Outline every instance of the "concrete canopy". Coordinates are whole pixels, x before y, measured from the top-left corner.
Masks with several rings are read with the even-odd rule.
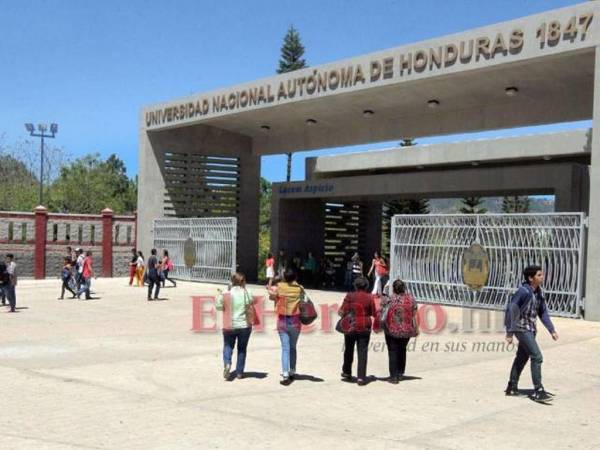
[[[268,154],[398,139],[404,136],[416,137],[588,119],[592,118],[595,52],[600,36],[597,20],[590,20],[585,33],[582,27],[589,14],[600,10],[596,2],[578,5],[367,55],[294,72],[144,108],[141,128],[151,131],[194,125],[212,127],[253,138],[253,152]],[[352,78],[346,87],[316,89],[312,95],[299,95],[298,80],[303,79],[304,88],[310,76],[333,79],[333,71],[340,75],[344,69],[351,69]],[[566,34],[556,41],[547,42],[538,37],[540,28],[557,21],[564,29],[573,17],[579,32],[568,39]],[[240,93],[264,88],[265,100],[241,107]],[[382,76],[371,82],[372,64],[386,65],[386,57],[389,64],[388,79]],[[451,45],[460,53],[455,62],[445,64],[452,59],[445,55]],[[297,87],[295,96],[278,95],[281,86],[289,95],[289,82]],[[510,97],[505,92],[506,87],[517,87],[517,95]],[[198,105],[196,113],[187,113],[187,105]],[[471,45],[474,49],[470,59],[463,60],[460,55],[468,56]],[[428,106],[430,99],[440,104],[433,109]],[[374,111],[371,117],[364,117],[364,110]],[[363,76],[356,78],[359,66]],[[307,124],[308,119],[316,120],[314,124]],[[441,55],[440,65],[434,60]]]

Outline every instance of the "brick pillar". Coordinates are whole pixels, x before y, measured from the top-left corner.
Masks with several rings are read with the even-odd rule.
[[[101,212],[102,218],[102,274],[103,277],[112,277],[113,261],[113,236],[112,232],[113,218],[113,210],[106,208]]]
[[[46,208],[40,205],[36,207],[34,211],[35,215],[35,239],[34,264],[34,279],[45,279],[46,253],[46,245],[47,229],[48,213]]]

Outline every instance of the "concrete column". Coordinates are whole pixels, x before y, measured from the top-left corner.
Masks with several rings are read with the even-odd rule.
[[[137,210],[139,213],[137,217],[136,230],[136,241],[138,248],[148,254],[153,245],[153,220],[164,216],[164,200],[165,184],[161,170],[162,162],[162,153],[163,149],[156,149],[151,141],[145,129],[141,128],[139,136],[140,141],[139,156],[139,178],[140,182],[138,192],[138,201]]]
[[[112,231],[113,229],[113,210],[106,208],[101,212],[102,218],[102,277],[112,277],[113,263],[113,235]]]
[[[292,258],[297,251],[304,257],[309,250],[317,257],[322,257],[324,248],[324,209],[322,201],[318,199],[280,200],[278,196],[274,196],[271,220],[271,243],[273,252],[277,254],[281,249],[285,249],[287,258]]]
[[[555,195],[555,212],[588,212],[587,195],[589,174],[588,167],[583,165],[572,165],[570,172],[563,173],[560,179],[556,180]]]
[[[244,273],[249,281],[256,281],[258,272],[258,244],[259,222],[260,200],[260,156],[253,154],[249,149],[245,152],[240,152],[240,195],[238,225],[238,262],[240,270]]]
[[[585,290],[585,316],[586,320],[600,321],[600,47],[595,48],[595,66],[594,89],[592,136],[590,177],[589,220],[587,252],[587,262]]]
[[[364,252],[361,256],[366,265],[369,265],[373,257],[375,251],[381,252],[382,236],[382,202],[368,202],[364,204],[365,210],[364,218],[366,222],[364,226],[365,232]]]
[[[46,208],[40,205],[36,207],[34,211],[35,215],[35,239],[34,262],[34,279],[45,279],[46,259],[46,249],[47,229],[48,213]]]

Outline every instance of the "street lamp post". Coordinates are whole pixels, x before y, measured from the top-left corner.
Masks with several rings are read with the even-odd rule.
[[[46,132],[48,128],[46,124],[38,124],[37,126],[38,132],[35,131],[35,126],[31,123],[26,123],[25,127],[32,137],[40,137],[41,141],[41,152],[40,175],[40,182],[39,201],[39,205],[43,206],[43,183],[44,161],[44,138],[55,138],[55,136],[58,131],[58,126],[55,122],[51,124],[49,133]]]

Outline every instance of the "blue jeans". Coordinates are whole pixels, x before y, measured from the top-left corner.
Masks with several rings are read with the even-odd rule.
[[[297,342],[300,334],[301,324],[298,315],[290,316],[279,315],[277,327],[281,343],[282,350],[281,359],[283,376],[289,376],[290,370],[295,372],[296,368],[297,353],[296,348]]]
[[[510,380],[514,387],[518,386],[519,377],[526,364],[529,359],[531,360],[531,368],[532,380],[534,385],[534,389],[538,390],[543,388],[542,384],[541,365],[543,361],[543,357],[535,338],[535,333],[528,331],[514,332],[515,337],[517,338],[519,343],[517,352],[511,369]]]
[[[243,374],[245,365],[247,348],[252,329],[249,327],[247,328],[224,330],[223,333],[224,342],[223,353],[223,358],[224,364],[228,364],[231,365],[233,351],[237,339],[238,346],[237,351],[236,372],[237,376]]]
[[[78,291],[77,292],[77,297],[78,297],[83,293],[85,293],[85,297],[86,299],[90,299],[91,297],[90,293],[91,281],[91,276],[90,278],[86,278],[82,276],[81,279],[81,285]]]

